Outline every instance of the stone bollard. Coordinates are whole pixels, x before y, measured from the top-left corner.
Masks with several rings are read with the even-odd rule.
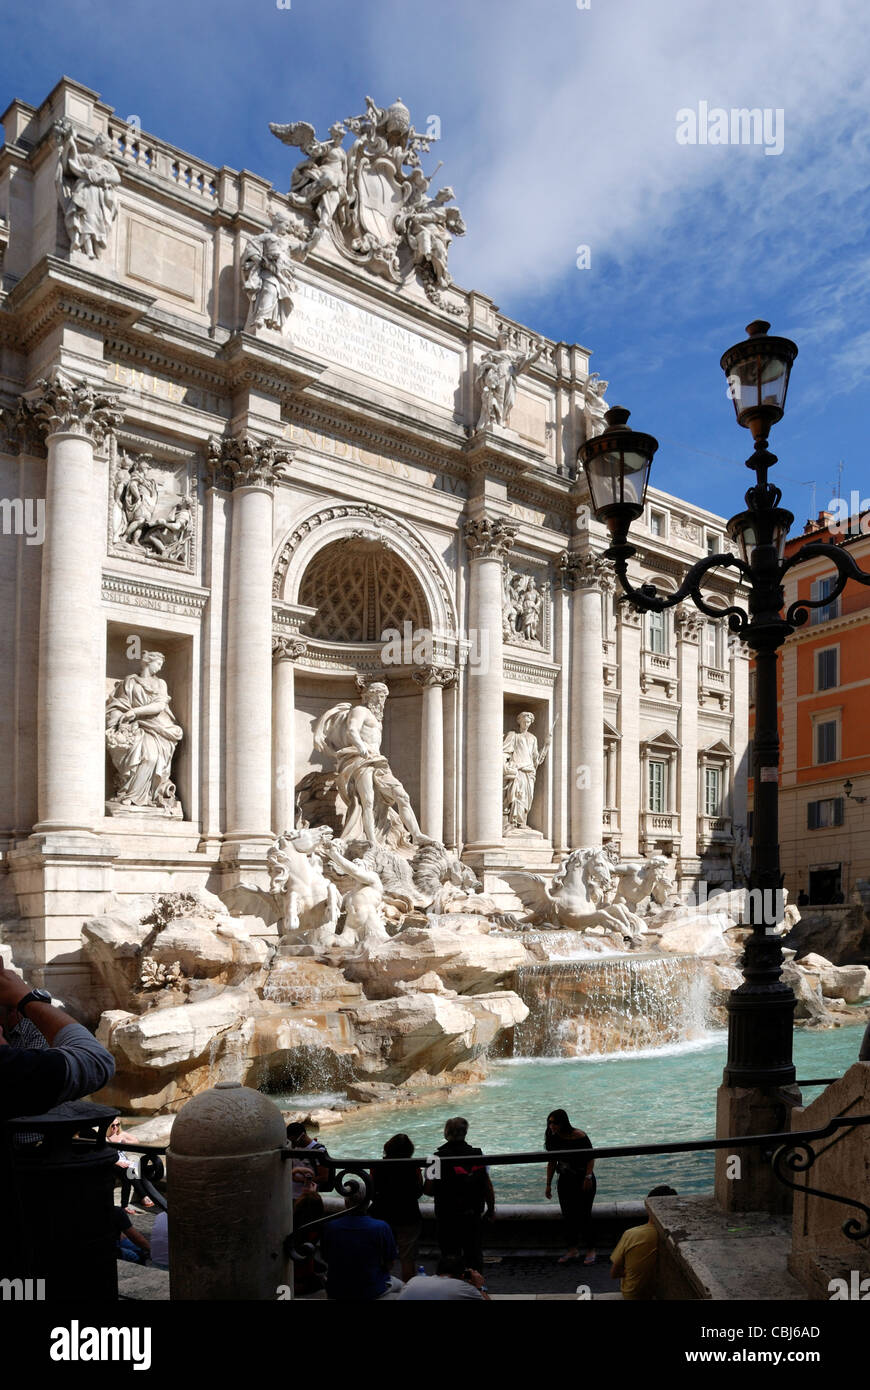
[[[284,1245],[292,1227],[292,1187],[289,1166],[279,1152],[286,1147],[285,1125],[279,1108],[261,1092],[226,1081],[186,1102],[174,1124],[167,1156],[170,1286],[172,1300],[275,1300],[279,1286],[293,1284]]]

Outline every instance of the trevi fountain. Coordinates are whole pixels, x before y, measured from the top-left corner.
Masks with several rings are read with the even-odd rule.
[[[709,573],[707,619],[683,606],[656,622],[619,601],[604,528],[592,517],[577,448],[603,429],[607,386],[582,345],[550,341],[506,317],[484,293],[459,287],[449,271],[450,244],[468,231],[450,186],[433,187],[431,143],[400,100],[343,117],[324,139],[303,119],[267,130],[298,156],[285,194],[254,173],[213,166],[125,122],[90,88],[64,77],[38,107],[16,99],[7,107],[0,184],[0,468],[3,502],[0,817],[0,952],[96,1028],[118,1062],[106,1099],[160,1131],[190,1096],[227,1078],[272,1092],[288,1110],[312,1095],[324,1124],[485,1084],[494,1068],[692,1049],[722,1024],[746,929],[748,650],[728,634],[725,611],[742,597],[732,570]],[[630,577],[673,593],[688,563],[729,546],[721,516],[651,488]],[[797,1025],[812,1032],[863,1017],[870,970],[809,957],[786,968],[798,998]]]

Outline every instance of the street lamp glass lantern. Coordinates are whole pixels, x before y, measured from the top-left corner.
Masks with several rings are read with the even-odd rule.
[[[624,539],[631,523],[643,512],[651,462],[659,444],[651,435],[631,430],[626,426],[630,411],[616,405],[605,414],[606,427],[604,433],[585,442],[578,452],[587,477],[593,509],[598,520],[606,524],[616,539]]]
[[[791,368],[798,352],[797,346],[790,339],[768,336],[769,323],[758,320],[747,326],[747,339],[733,346],[722,356],[720,364],[725,374],[739,425],[751,429],[754,439],[766,438],[770,428],[783,417]]]
[[[782,560],[788,535],[794,520],[793,514],[783,508],[770,507],[763,510],[749,510],[740,513],[730,519],[726,527],[729,537],[737,543],[743,560],[748,564],[752,563],[755,550],[760,546],[773,546],[778,560]]]

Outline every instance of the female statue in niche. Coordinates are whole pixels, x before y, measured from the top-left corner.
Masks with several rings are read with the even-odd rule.
[[[518,732],[509,731],[504,740],[504,829],[525,829],[533,801],[537,771],[548,755],[552,733],[548,737],[540,752],[537,739],[530,731],[535,716],[526,710],[517,716]]]
[[[174,721],[166,682],[157,675],[164,663],[164,655],[158,652],[144,652],[140,661],[140,672],[118,681],[107,703],[106,721],[108,750],[115,770],[116,792],[114,801],[110,804],[112,812],[143,810],[181,818],[182,812],[170,774],[171,761],[184,732]]]

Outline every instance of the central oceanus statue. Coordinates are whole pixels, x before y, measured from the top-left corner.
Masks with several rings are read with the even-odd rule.
[[[343,702],[329,708],[314,725],[314,748],[334,758],[336,784],[347,809],[340,837],[347,841],[360,840],[396,848],[434,843],[420,829],[407,792],[381,752],[384,708],[388,692],[386,685],[376,682],[363,687],[359,705]]]

